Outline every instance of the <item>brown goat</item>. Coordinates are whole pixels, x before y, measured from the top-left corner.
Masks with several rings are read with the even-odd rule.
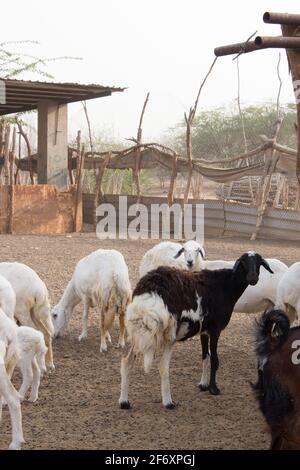
[[[257,323],[256,340],[256,352],[258,359],[258,381],[253,387],[254,391],[262,412],[268,425],[271,436],[270,450],[300,450],[300,327],[290,328],[290,320],[282,310],[271,310],[265,312]]]

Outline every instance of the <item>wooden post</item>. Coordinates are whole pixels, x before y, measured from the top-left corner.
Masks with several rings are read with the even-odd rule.
[[[81,130],[78,130],[77,135],[76,141],[77,145],[77,150],[76,167],[76,183],[78,182],[79,168],[80,164],[81,146]]]
[[[78,224],[78,220],[77,222],[78,216],[78,208],[80,203],[82,199],[82,187],[83,173],[84,167],[85,153],[85,149],[83,144],[82,147],[80,154],[80,159],[78,171],[77,184],[75,200],[74,219],[74,232],[77,232]]]
[[[19,166],[20,165],[21,155],[21,135],[19,131],[18,134],[18,158],[16,166],[18,166],[17,167],[14,179],[14,184],[20,184]]]
[[[191,132],[191,125],[194,117],[194,113],[192,107],[190,110],[189,118],[185,113],[186,129],[186,145],[187,149],[188,165],[188,175],[187,182],[184,194],[184,198],[183,202],[185,205],[188,201],[191,183],[193,171],[193,160],[192,153]]]
[[[296,173],[299,185],[300,185],[300,95],[299,91],[300,85],[300,51],[295,49],[286,49],[286,51],[295,91],[297,91],[296,102],[297,100],[297,154]],[[300,37],[300,29],[299,25],[282,25],[282,35],[290,37]]]
[[[262,223],[264,214],[267,206],[267,202],[270,188],[272,175],[275,171],[278,160],[280,156],[273,147],[269,164],[267,164],[267,174],[264,179],[263,187],[260,193],[260,197],[257,217],[255,229],[251,237],[251,241],[256,240],[259,231]],[[277,138],[279,134],[283,119],[277,121],[276,128],[274,136],[274,142],[276,143]]]
[[[16,123],[18,127],[19,132],[24,139],[27,147],[28,161],[30,177],[31,184],[33,185],[34,183],[33,167],[32,162],[32,155],[30,143],[27,135],[23,129],[21,121],[16,116]]]
[[[135,164],[135,169],[133,173],[133,182],[135,182],[137,194],[137,202],[138,204],[141,196],[140,181],[140,168],[141,154],[142,132],[142,124],[145,111],[149,98],[150,93],[148,92],[143,106],[140,118],[136,141],[137,145]]]
[[[111,156],[111,152],[109,152],[105,157],[105,158],[98,170],[96,181],[96,182],[93,205],[93,220],[94,228],[96,228],[97,222],[96,210],[103,196],[102,187],[102,182],[105,170],[110,160]]]
[[[9,182],[8,205],[8,218],[7,233],[13,234],[13,225],[14,203],[14,168],[13,170],[15,156],[16,138],[16,127],[14,127],[13,131],[12,146],[11,150],[9,154]]]
[[[7,125],[6,128],[5,136],[4,153],[4,184],[7,185],[9,184],[9,154],[10,134],[10,125]]]
[[[201,92],[215,64],[217,60],[216,56],[210,67],[199,88],[197,96],[193,107],[190,108],[189,115],[186,114],[184,115],[186,124],[186,143],[188,163],[188,177],[185,191],[184,196],[183,204],[187,204],[188,200],[192,177],[193,171],[193,163],[191,135],[191,128],[196,113],[199,100]]]
[[[72,185],[74,184],[74,180],[72,168],[73,158],[73,150],[69,148],[68,149],[68,167],[69,175],[70,185]]]
[[[176,186],[177,169],[177,165],[178,157],[175,153],[173,156],[172,169],[171,177],[168,195],[168,205],[170,206],[173,204],[174,200],[174,194]]]

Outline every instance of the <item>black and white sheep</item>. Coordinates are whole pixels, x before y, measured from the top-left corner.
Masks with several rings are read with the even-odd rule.
[[[203,366],[203,372],[199,386],[202,391],[209,390],[211,394],[216,395],[220,393],[216,383],[216,374],[219,364],[217,351],[218,341],[222,330],[228,325],[235,304],[249,284],[254,285],[258,282],[260,267],[264,266],[268,271],[272,272],[267,262],[258,254],[253,252],[243,254],[231,269],[223,269],[212,271],[191,272],[168,267],[161,267],[150,272],[140,279],[133,293],[132,303],[127,307],[126,324],[131,347],[126,358],[122,358],[121,369],[121,393],[119,401],[121,408],[129,408],[128,393],[128,377],[129,369],[133,364],[135,356],[141,354],[144,359],[144,366],[145,372],[149,371],[154,357],[160,355],[158,366],[161,378],[162,403],[167,408],[175,408],[171,397],[169,377],[169,365],[173,346],[176,341],[183,341],[195,335],[200,331],[201,335]],[[208,372],[211,357],[210,379]]]

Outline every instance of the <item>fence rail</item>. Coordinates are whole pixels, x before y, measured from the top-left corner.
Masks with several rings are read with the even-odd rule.
[[[222,236],[245,237],[250,238],[254,231],[257,217],[257,207],[234,202],[224,202],[220,200],[200,200],[192,199],[193,204],[204,204],[204,232],[206,237],[213,236]],[[300,240],[300,212],[291,210],[268,208],[265,213],[258,237],[262,238],[292,240]],[[94,194],[83,194],[83,222],[89,224],[93,223],[93,212],[94,208],[93,203]],[[141,197],[140,202],[150,209],[151,204],[166,204],[166,198],[162,197]],[[118,214],[119,200],[119,195],[104,195],[102,203],[111,203],[115,208]],[[128,196],[128,206],[137,202],[135,196]],[[182,199],[175,199],[173,203],[181,203]],[[123,218],[127,214],[119,214]]]

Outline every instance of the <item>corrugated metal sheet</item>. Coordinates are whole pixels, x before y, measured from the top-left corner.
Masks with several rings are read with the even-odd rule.
[[[250,238],[255,228],[257,213],[257,208],[237,203],[225,202],[218,200],[193,200],[193,204],[204,204],[204,228],[205,236],[228,236],[245,237]],[[300,240],[300,213],[295,211],[269,208],[266,211],[258,237],[263,238],[291,240]],[[83,219],[85,223],[93,223],[93,194],[83,194]],[[166,198],[142,197],[140,202],[146,205],[149,210],[151,204],[161,204],[166,203]],[[105,195],[103,202],[112,203],[117,210],[119,196],[115,195]],[[128,205],[135,203],[137,199],[133,196],[128,196]],[[122,218],[126,217],[126,214],[122,214]],[[180,200],[176,200],[173,202],[180,202]]]
[[[32,81],[27,81],[8,79],[0,79],[1,83],[5,85],[5,103],[0,102],[0,115],[3,115],[35,109],[38,107],[38,103],[44,100],[52,100],[61,104],[92,99],[110,95],[114,92],[119,92],[124,91],[124,88],[118,88],[93,84],[85,85],[74,83],[59,83]]]

